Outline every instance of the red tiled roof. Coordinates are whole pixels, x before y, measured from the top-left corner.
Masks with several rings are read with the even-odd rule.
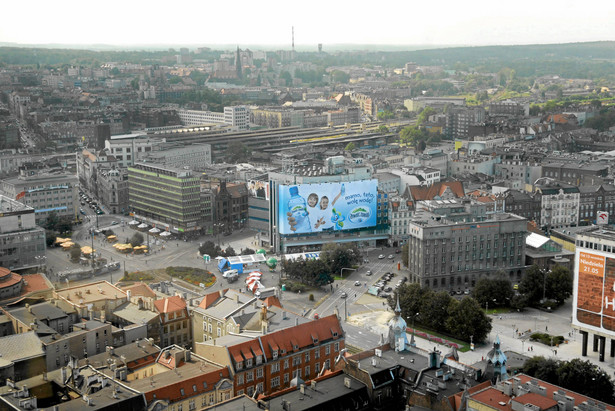
[[[141,296],[155,298],[156,296],[155,292],[145,283],[140,283],[120,288],[124,291],[131,291],[131,296]]]
[[[553,399],[553,393],[563,388],[551,384],[542,380],[536,379],[525,374],[518,374],[514,377],[518,377],[523,385],[533,379],[537,381],[540,386],[544,386],[546,390],[546,396]],[[590,399],[590,398],[572,391],[565,390],[567,395],[574,398],[574,402],[575,406],[579,406],[582,403]],[[606,409],[611,411],[615,411],[615,407],[607,404],[605,404]]]
[[[186,398],[195,396],[205,392],[214,391],[217,383],[224,378],[229,378],[229,369],[225,367],[210,372],[198,375],[176,383],[155,388],[150,391],[144,393],[148,403],[154,400],[154,393],[158,399],[167,399],[172,403],[179,401]],[[185,395],[182,398],[181,391],[183,387]],[[196,394],[193,389],[194,384],[197,388]],[[204,388],[204,383],[206,383],[207,388]]]
[[[186,303],[182,297],[175,296],[170,297],[154,301],[155,309],[160,313],[167,313],[174,312],[186,309]]]
[[[260,337],[266,358],[272,358],[271,347],[276,346],[281,349],[285,349],[288,354],[293,351],[293,342],[298,345],[300,350],[313,344],[312,336],[317,336],[320,342],[333,339],[332,331],[337,332],[338,338],[343,336],[343,330],[336,315],[331,315],[307,323],[277,331]]]
[[[21,275],[14,273],[11,272],[10,275],[8,275],[4,276],[3,280],[0,284],[0,288],[10,287],[18,283],[23,279]]]
[[[432,200],[437,196],[441,196],[445,192],[448,187],[458,199],[464,196],[463,184],[459,181],[455,181],[453,182],[441,182],[435,183],[429,187],[419,186],[410,186],[410,193],[412,197],[415,201],[426,200]]]
[[[512,400],[519,403],[523,405],[528,404],[532,404],[538,406],[541,410],[545,410],[556,406],[559,404],[552,398],[548,398],[536,393],[528,393],[517,397]]]
[[[42,274],[32,274],[23,276],[24,281],[24,285],[22,288],[22,294],[25,294],[33,292],[47,290],[51,288],[48,283],[47,278]]]
[[[213,292],[206,295],[205,295],[203,299],[199,305],[200,308],[206,309],[212,306],[221,296],[221,295],[225,295],[228,290],[229,289],[223,289],[225,290]]]
[[[511,410],[510,397],[506,395],[500,391],[492,387],[490,387],[472,395],[470,398],[485,405],[491,409],[496,409],[504,411],[507,410]],[[499,404],[504,402],[504,405]]]
[[[267,297],[264,301],[265,306],[268,308],[272,306],[276,306],[280,308],[283,308],[281,303],[278,298],[274,296],[269,296],[271,297]]]

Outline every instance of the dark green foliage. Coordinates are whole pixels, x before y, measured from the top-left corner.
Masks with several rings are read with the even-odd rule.
[[[498,306],[509,306],[513,297],[513,289],[510,280],[506,278],[504,273],[498,272],[495,278],[482,277],[477,282],[472,291],[472,296],[478,301],[481,306],[485,306],[487,302],[492,309]]]
[[[423,288],[418,284],[414,283],[401,286],[398,290],[399,299],[402,316],[411,327],[413,317],[416,325],[421,325],[438,332],[447,334],[468,342],[471,334],[475,342],[483,341],[488,335],[491,329],[491,319],[487,317],[476,300],[467,297],[460,301],[455,300],[446,292],[434,293],[431,289]],[[394,309],[397,302],[396,298],[392,296],[389,300],[389,305]]]
[[[565,389],[574,391],[600,401],[613,405],[615,404],[614,391],[614,386],[611,378],[605,371],[588,361],[584,361],[580,359],[573,359],[569,361],[557,361],[553,359],[547,359],[543,357],[534,357],[524,363],[523,372],[529,375],[553,384],[558,385]]]
[[[127,242],[131,244],[133,247],[142,245],[144,240],[144,238],[142,234],[138,232],[134,234]]]

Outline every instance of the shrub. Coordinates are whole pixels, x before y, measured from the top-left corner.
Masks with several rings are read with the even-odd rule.
[[[308,299],[310,301],[314,301],[314,299],[315,299],[313,294],[311,293],[310,292]]]
[[[555,336],[545,333],[541,333],[537,332],[531,334],[530,339],[532,341],[537,341],[543,344],[550,346],[552,345],[555,346],[563,343],[565,340],[563,336]]]

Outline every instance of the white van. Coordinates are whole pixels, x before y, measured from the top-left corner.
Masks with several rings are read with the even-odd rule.
[[[231,276],[237,276],[239,274],[238,271],[239,270],[233,269],[232,270],[228,270],[223,273],[223,278],[227,278]]]

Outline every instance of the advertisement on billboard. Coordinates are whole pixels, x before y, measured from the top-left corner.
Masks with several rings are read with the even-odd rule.
[[[279,204],[278,225],[280,234],[295,234],[326,231],[354,229],[375,226],[377,219],[377,180],[366,180],[353,182],[289,185],[280,185],[278,191]]]
[[[577,249],[577,269],[575,274],[573,324],[598,331],[615,331],[615,260],[596,250],[586,251]]]
[[[251,197],[254,197],[269,200],[269,183],[264,181],[256,180],[249,180],[247,184],[248,192]]]

